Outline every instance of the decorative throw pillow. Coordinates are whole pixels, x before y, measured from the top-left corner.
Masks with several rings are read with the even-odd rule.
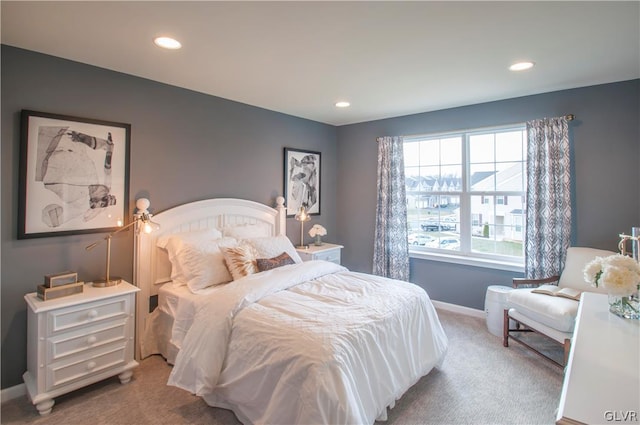
[[[223,247],[221,248],[225,261],[226,265],[234,280],[237,280],[241,278],[257,272],[255,249],[250,244],[242,244],[232,247]]]
[[[264,259],[260,258],[256,260],[257,268],[260,272],[273,269],[279,267],[291,264],[295,264],[292,258],[285,252],[277,256],[272,258]]]

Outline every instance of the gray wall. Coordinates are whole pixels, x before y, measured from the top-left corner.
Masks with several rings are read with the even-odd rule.
[[[26,307],[23,299],[24,293],[33,292],[45,274],[66,270],[76,270],[83,281],[104,275],[104,246],[87,253],[83,247],[101,238],[101,234],[17,240],[17,210],[19,167],[19,113],[24,109],[100,119],[131,124],[130,206],[132,211],[137,197],[146,196],[151,199],[151,211],[158,212],[186,202],[213,197],[239,197],[272,205],[283,190],[283,147],[292,147],[322,152],[321,216],[315,216],[310,223],[320,222],[330,231],[326,241],[338,241],[335,198],[337,178],[336,131],[334,127],[122,74],[2,45],[1,62],[2,186],[1,249],[2,261],[1,278],[2,388],[19,384],[26,365]],[[113,238],[111,273],[132,280],[132,231]],[[299,224],[290,218],[288,225],[289,236],[295,241],[299,236]]]
[[[576,120],[569,125],[574,167],[573,173],[574,213],[573,245],[616,250],[619,232],[629,233],[631,227],[640,225],[640,148],[640,79],[624,82],[544,94],[344,126],[338,128],[338,226],[345,264],[352,269],[367,272],[372,270],[373,245],[376,202],[377,137],[383,136],[424,134],[516,123],[539,118],[575,114]],[[486,287],[493,284],[509,285],[515,273],[416,259],[411,259],[411,281],[425,288],[433,299],[483,310]]]

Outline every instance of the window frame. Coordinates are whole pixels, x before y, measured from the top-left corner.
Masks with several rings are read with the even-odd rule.
[[[472,234],[472,220],[481,213],[472,214],[471,199],[475,196],[480,196],[483,200],[488,197],[488,203],[495,208],[499,197],[503,200],[501,206],[508,205],[508,196],[521,196],[523,211],[526,207],[526,124],[521,122],[512,124],[438,133],[404,136],[404,144],[436,139],[448,139],[460,136],[461,144],[461,177],[462,187],[460,191],[406,191],[419,196],[457,196],[459,200],[459,229],[458,238],[460,242],[460,249],[455,251],[440,248],[409,246],[410,257],[482,267],[519,272],[524,271],[524,256],[518,257],[489,253],[475,252],[471,250]],[[471,174],[470,153],[470,139],[473,135],[506,133],[506,132],[523,131],[522,157],[520,161],[508,161],[510,162],[523,162],[522,174],[523,184],[522,191],[472,191],[470,178]],[[524,232],[527,217],[523,215],[519,224]],[[494,164],[502,163],[507,161],[498,161],[494,158]],[[523,248],[525,242],[523,237]],[[438,166],[442,166],[439,161]]]

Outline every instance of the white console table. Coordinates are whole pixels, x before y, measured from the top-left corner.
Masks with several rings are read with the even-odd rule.
[[[583,424],[630,423],[637,424],[640,420],[640,321],[624,319],[609,313],[607,295],[585,292],[582,296],[579,308],[556,421],[557,424]]]

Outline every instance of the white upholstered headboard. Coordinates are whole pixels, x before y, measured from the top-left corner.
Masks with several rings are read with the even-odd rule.
[[[134,284],[140,288],[137,301],[136,336],[136,357],[140,358],[140,339],[144,330],[150,306],[150,297],[157,295],[159,286],[170,281],[171,267],[166,251],[155,245],[159,237],[170,234],[214,228],[221,230],[227,226],[247,224],[260,224],[269,229],[272,235],[286,235],[286,210],[283,197],[278,197],[274,208],[253,201],[229,198],[223,198],[203,200],[181,205],[152,216],[152,221],[160,225],[160,229],[151,233],[136,232],[134,254]]]

